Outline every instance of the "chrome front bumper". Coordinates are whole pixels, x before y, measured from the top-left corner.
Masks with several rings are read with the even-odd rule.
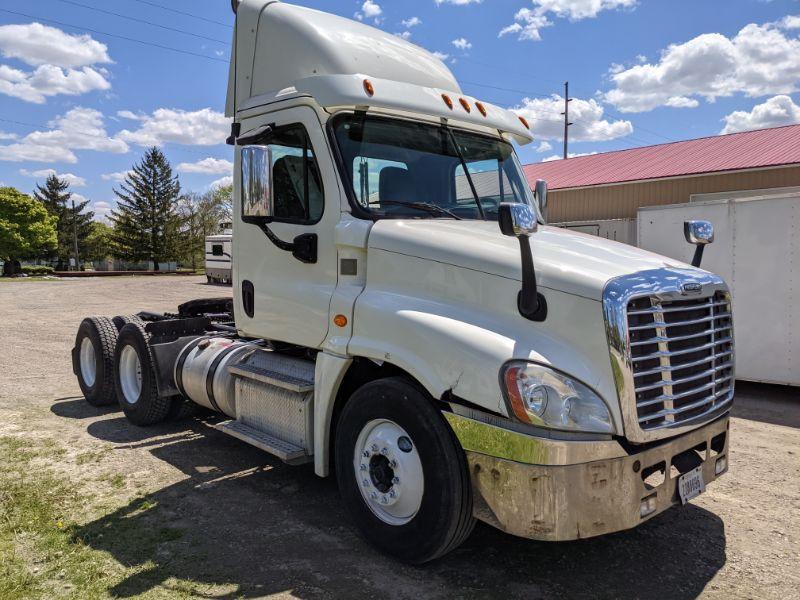
[[[476,517],[510,534],[538,540],[557,541],[580,539],[633,528],[681,501],[678,492],[678,479],[681,474],[701,465],[705,484],[710,483],[726,471],[729,439],[729,419],[726,415],[700,428],[634,454],[627,454],[616,441],[588,442],[567,442],[528,436],[450,413],[444,413],[466,452],[474,496],[474,513]],[[642,501],[655,495],[655,509],[644,517],[640,513]],[[717,474],[716,464],[723,456],[727,460]],[[663,468],[663,481],[654,483]]]

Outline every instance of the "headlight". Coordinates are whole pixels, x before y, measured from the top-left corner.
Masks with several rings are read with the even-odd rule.
[[[505,365],[501,371],[501,379],[505,396],[517,418],[523,422],[556,429],[575,431],[614,434],[615,430],[608,408],[601,398],[587,386],[579,381],[553,369],[540,365],[523,361],[513,361]]]

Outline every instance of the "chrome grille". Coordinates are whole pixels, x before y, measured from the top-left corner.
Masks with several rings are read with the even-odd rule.
[[[653,430],[671,427],[709,415],[729,404],[733,395],[734,370],[732,317],[729,295],[721,290],[712,296],[700,299],[662,300],[655,296],[641,297],[630,300],[627,305],[627,320],[630,354],[638,422],[641,430]]]

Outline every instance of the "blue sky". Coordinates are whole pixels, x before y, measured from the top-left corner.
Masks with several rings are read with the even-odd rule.
[[[458,0],[294,0],[300,4],[362,20],[441,54],[469,95],[517,110],[528,117],[538,141],[519,150],[524,164],[550,158],[561,153],[563,82],[569,79],[572,104],[571,153],[593,153],[800,121],[800,16],[800,2],[793,0]],[[146,145],[161,145],[187,190],[202,192],[229,174],[230,149],[220,142],[229,130],[223,115],[232,20],[229,0],[41,0],[24,3],[0,0],[0,182],[28,191],[51,170],[72,176],[73,191],[90,200],[99,215],[113,206],[115,180],[139,159]]]

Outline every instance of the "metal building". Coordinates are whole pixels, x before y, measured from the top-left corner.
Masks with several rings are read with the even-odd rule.
[[[691,195],[710,193],[800,186],[800,124],[710,137],[528,165],[523,168],[532,187],[537,179],[546,179],[549,186],[548,220],[553,223],[582,222],[610,219],[636,219],[638,207],[689,202]]]

